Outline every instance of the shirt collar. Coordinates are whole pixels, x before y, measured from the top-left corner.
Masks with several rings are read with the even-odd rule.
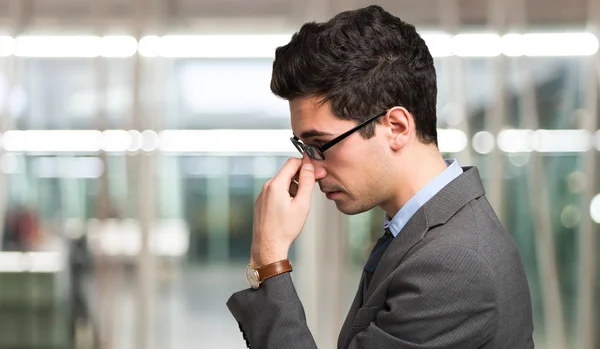
[[[440,190],[457,177],[461,175],[463,171],[456,159],[451,158],[445,160],[447,167],[444,171],[432,180],[423,188],[414,195],[396,214],[392,219],[387,213],[384,222],[384,227],[389,228],[392,234],[396,237],[416,211],[440,191]]]

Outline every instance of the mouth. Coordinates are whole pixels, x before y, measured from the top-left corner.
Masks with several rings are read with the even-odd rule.
[[[338,191],[329,191],[327,192],[323,192],[325,193],[327,198],[331,200],[335,200],[335,199],[340,197],[343,193],[344,192]]]
[[[323,182],[319,182],[320,190],[326,195],[327,199],[331,200],[335,200],[340,198],[345,192],[343,190],[340,185],[338,185],[335,183],[330,183],[328,184]]]

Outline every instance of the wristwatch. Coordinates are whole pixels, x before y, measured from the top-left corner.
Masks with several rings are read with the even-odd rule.
[[[267,279],[272,277],[283,273],[292,271],[292,265],[288,259],[284,259],[264,266],[255,267],[250,264],[246,267],[246,277],[250,286],[254,289],[257,289],[260,285],[263,282]]]

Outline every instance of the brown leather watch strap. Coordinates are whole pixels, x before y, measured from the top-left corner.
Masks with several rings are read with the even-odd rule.
[[[285,259],[286,260],[281,260],[267,265],[256,268],[259,275],[259,281],[261,282],[267,279],[280,274],[287,272],[292,271],[292,266],[289,260]]]

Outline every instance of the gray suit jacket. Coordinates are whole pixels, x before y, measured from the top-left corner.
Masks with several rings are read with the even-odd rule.
[[[388,248],[380,261],[364,299],[360,286],[340,333],[337,349],[379,348],[425,349],[452,348],[518,349],[534,347],[532,312],[529,288],[520,256],[513,239],[504,229],[486,198],[477,167],[464,168],[464,173],[451,182],[416,212]],[[233,294],[226,304],[237,321],[249,347],[264,349],[315,349],[316,345],[306,323],[304,311],[288,272],[267,280],[256,290],[249,289]]]

